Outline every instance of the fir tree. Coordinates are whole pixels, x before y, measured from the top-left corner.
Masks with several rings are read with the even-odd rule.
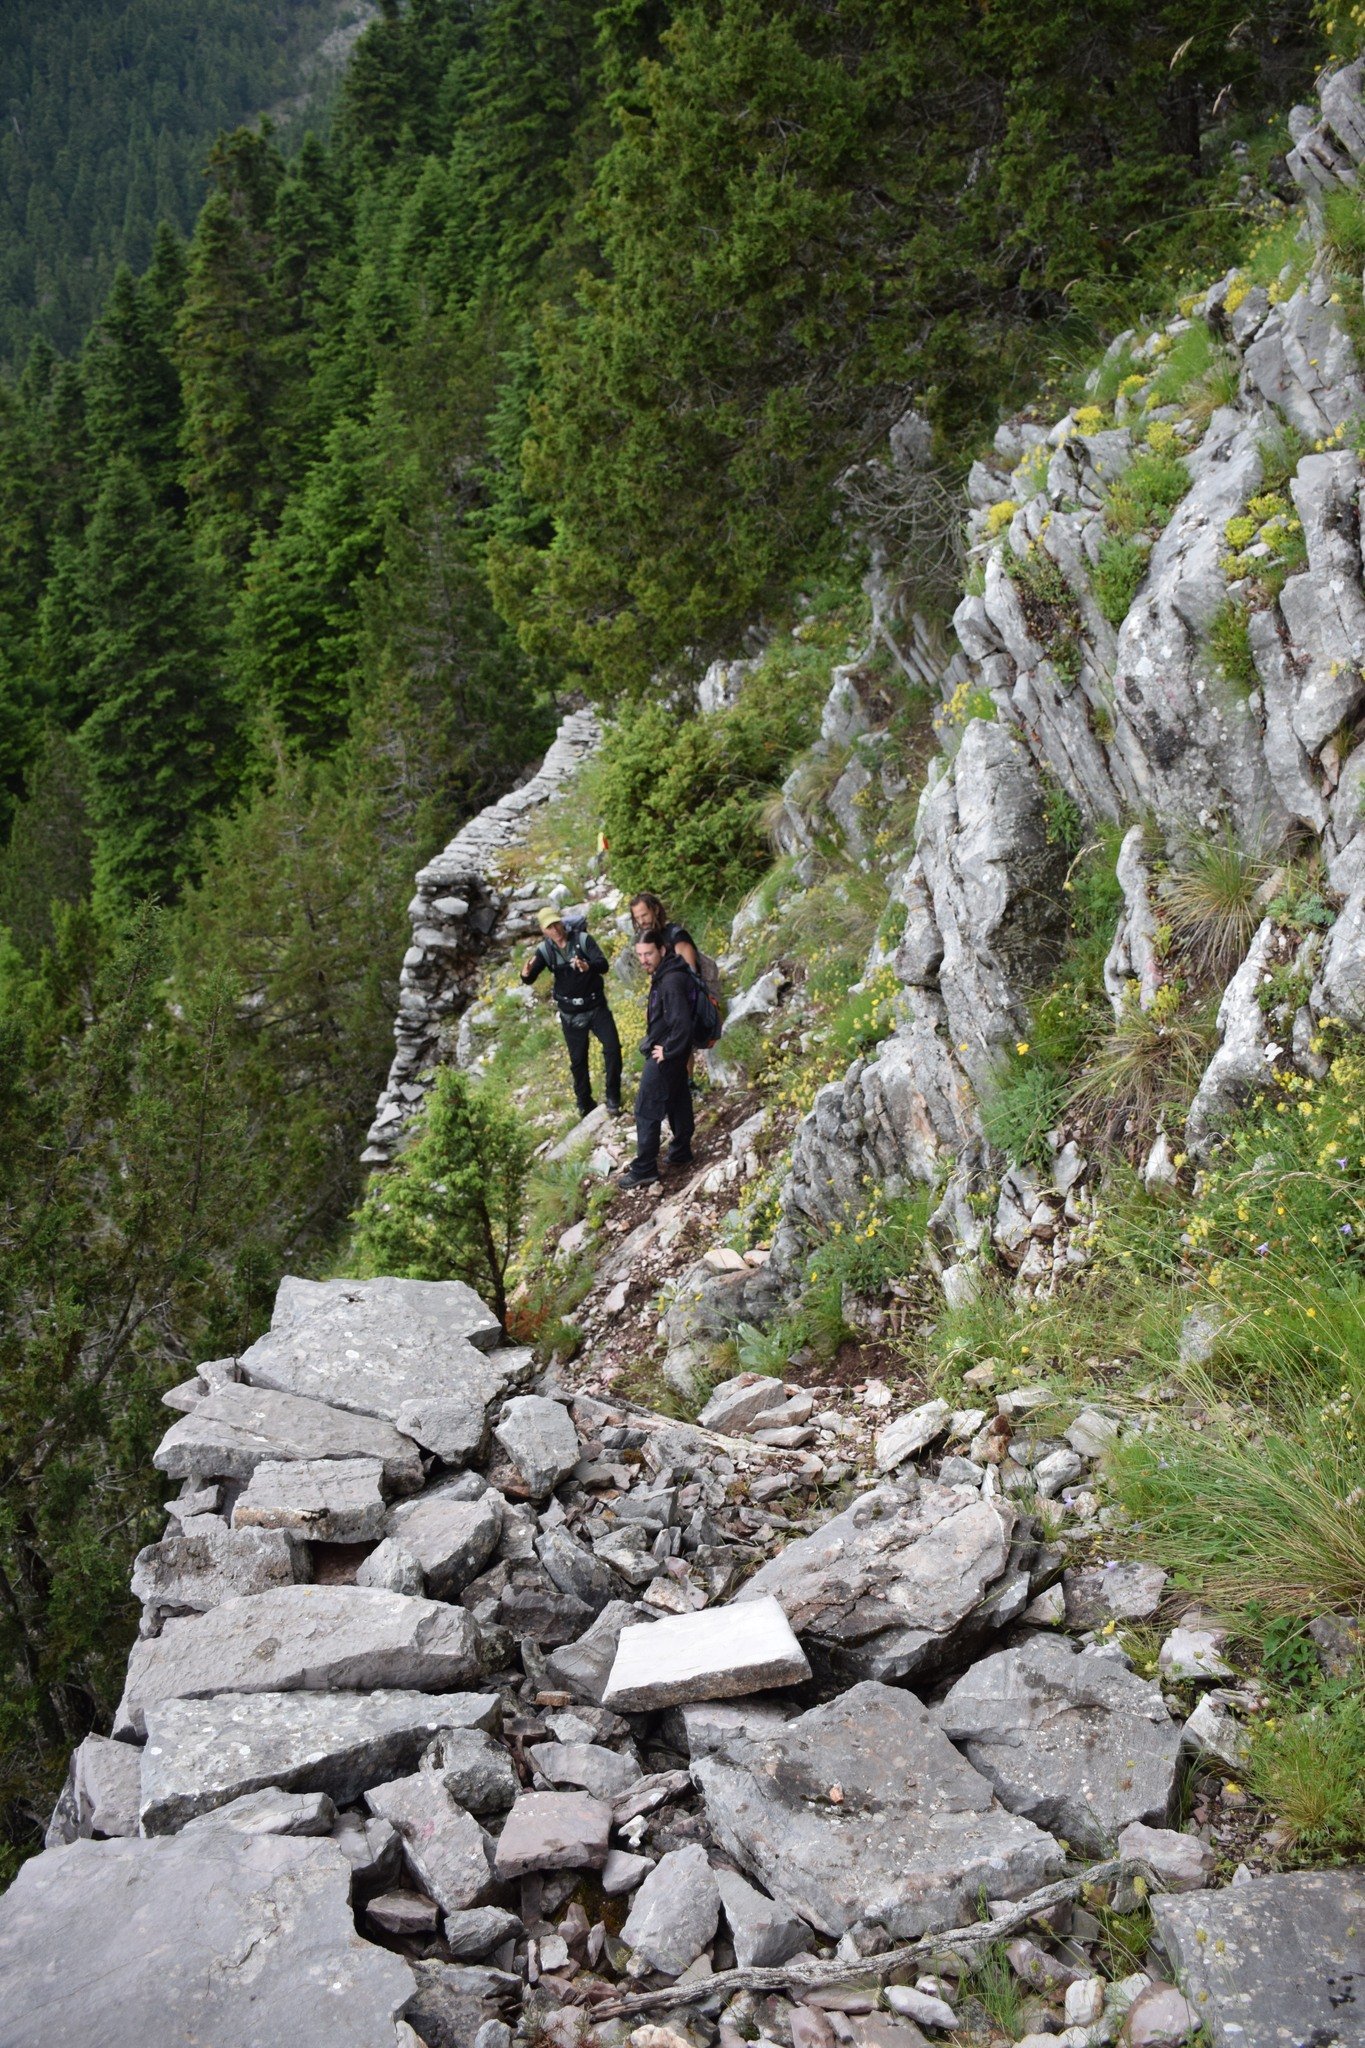
[[[190,550],[129,457],[117,456],[110,461],[86,536],[78,583],[88,625],[83,644],[85,691],[93,707],[79,731],[96,837],[96,892],[107,907],[122,912],[145,896],[170,896],[194,864],[192,828],[229,786],[231,726],[220,678],[209,653]]]

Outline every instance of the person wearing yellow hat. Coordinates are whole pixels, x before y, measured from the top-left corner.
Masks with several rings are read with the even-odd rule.
[[[538,914],[543,938],[523,964],[520,980],[529,986],[546,970],[552,975],[552,990],[566,1044],[579,1116],[586,1117],[596,1106],[592,1091],[589,1040],[595,1036],[603,1049],[604,1093],[608,1115],[619,1116],[622,1072],[622,1051],[615,1019],[607,1002],[604,978],[610,964],[596,941],[588,933],[584,919],[566,918],[558,908],[549,905]]]

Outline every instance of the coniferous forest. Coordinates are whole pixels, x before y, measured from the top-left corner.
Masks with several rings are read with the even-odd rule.
[[[20,13],[0,33],[8,98],[0,161],[0,347],[29,343],[0,395],[0,1858],[34,1846],[68,1752],[116,1696],[135,1621],[128,1562],[154,1527],[162,1390],[260,1330],[281,1271],[319,1269],[358,1199],[364,1127],[384,1073],[413,867],[538,755],[566,701],[634,702],[667,691],[784,606],[843,546],[837,484],[913,400],[933,422],[941,474],[954,482],[1005,405],[1188,275],[1217,276],[1246,234],[1238,182],[1284,143],[1268,126],[1307,86],[1324,50],[1309,7],[1276,0],[1019,0],[1003,9],[939,0],[386,0],[342,77],[325,141],[231,124],[289,83],[274,7],[82,4]],[[289,10],[296,39],[335,13],[322,5]],[[175,49],[175,78],[145,52]]]

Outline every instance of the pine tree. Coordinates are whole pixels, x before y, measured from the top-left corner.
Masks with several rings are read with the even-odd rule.
[[[93,707],[78,734],[87,770],[96,840],[96,895],[110,910],[125,911],[144,896],[170,896],[194,865],[193,827],[229,787],[232,730],[222,684],[209,652],[191,552],[168,514],[156,506],[146,482],[128,456],[111,459],[87,532],[80,573],[81,598],[89,622],[84,649],[84,682]]]
[[[165,294],[149,281],[139,287],[126,264],[118,270],[108,302],[87,343],[84,360],[84,378],[90,445],[96,462],[102,466],[116,456],[126,456],[140,468],[158,499],[166,503],[176,487],[181,409],[179,380],[169,353]]]

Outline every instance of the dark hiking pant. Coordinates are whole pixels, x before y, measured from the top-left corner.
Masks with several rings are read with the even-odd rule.
[[[647,1056],[640,1080],[636,1106],[637,1168],[650,1172],[657,1168],[662,1122],[666,1117],[672,1136],[668,1163],[683,1163],[690,1157],[694,1127],[694,1113],[686,1056],[659,1063]]]
[[[595,1035],[602,1047],[604,1068],[604,1094],[607,1107],[613,1113],[619,1109],[622,1077],[622,1051],[615,1019],[609,1007],[604,1003],[593,1010],[581,1013],[561,1013],[560,1018],[569,1059],[579,1117],[587,1116],[595,1106],[591,1083],[589,1038]]]

